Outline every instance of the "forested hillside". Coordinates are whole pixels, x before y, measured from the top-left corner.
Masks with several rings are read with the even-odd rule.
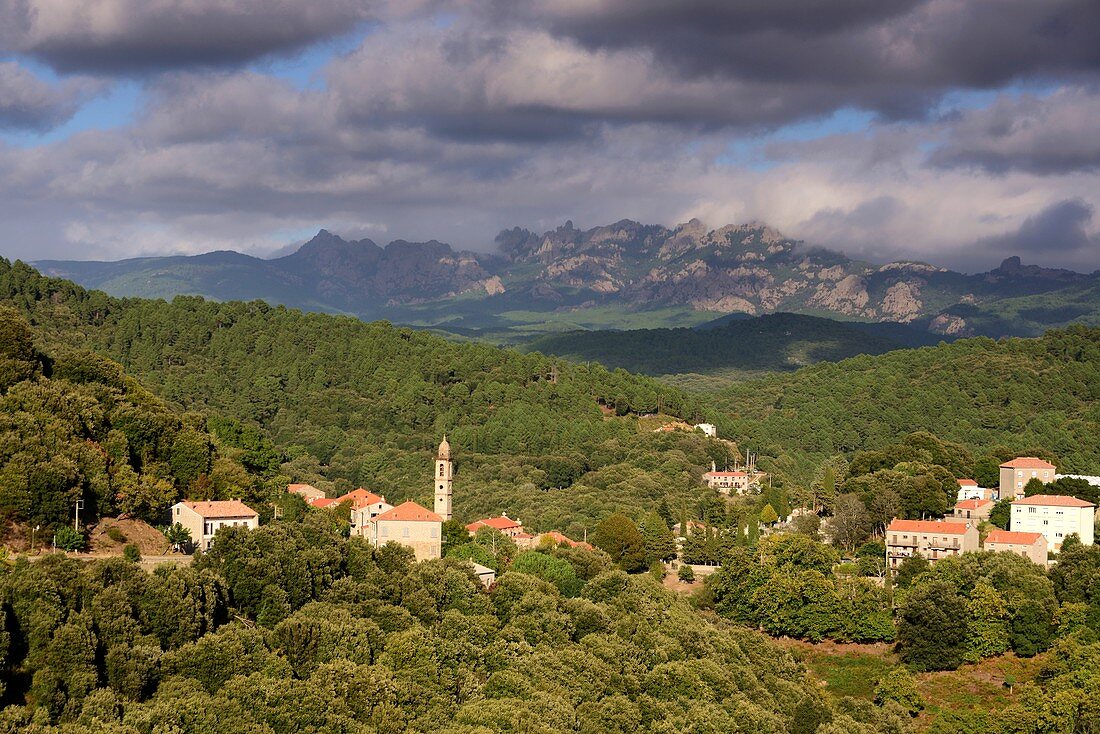
[[[264,303],[215,303],[182,296],[172,302],[114,299],[61,280],[44,278],[28,266],[0,262],[0,300],[19,308],[51,343],[73,343],[118,360],[129,372],[162,397],[186,408],[211,414],[218,432],[249,449],[260,439],[241,435],[242,426],[256,426],[272,438],[284,457],[283,476],[341,491],[363,484],[394,499],[430,497],[430,454],[445,431],[459,452],[455,507],[461,517],[508,510],[532,526],[564,526],[573,520],[587,526],[615,509],[646,510],[665,496],[675,506],[701,493],[697,475],[713,460],[723,463],[731,457],[729,446],[698,435],[640,433],[636,416],[662,409],[665,414],[726,424],[728,420],[704,403],[653,380],[595,366],[590,368],[482,345],[456,344],[426,333],[352,319],[273,308]]]
[[[689,373],[726,376],[732,378],[772,371],[790,371],[822,361],[836,361],[861,354],[878,354],[907,346],[888,337],[866,332],[858,326],[828,319],[792,314],[775,314],[755,318],[731,320],[711,328],[646,329],[622,331],[576,331],[539,337],[523,345],[523,350],[543,352],[576,361],[595,360],[607,366],[650,375],[667,375]],[[935,343],[939,338],[926,333],[928,343]]]
[[[894,702],[833,704],[789,654],[754,630],[704,620],[682,599],[643,576],[608,569],[606,556],[582,551],[570,555],[583,575],[583,587],[564,594],[536,573],[508,572],[487,593],[464,563],[448,559],[413,564],[408,550],[394,545],[379,549],[342,537],[330,511],[318,511],[301,522],[280,521],[254,531],[223,529],[215,549],[190,568],[161,567],[153,575],[122,559],[85,564],[59,555],[0,569],[0,602],[7,632],[0,638],[0,688],[7,706],[0,714],[0,730],[42,734],[188,732],[342,732],[357,734],[521,732],[603,734],[609,732],[892,732],[910,732],[909,714]]]
[[[49,531],[72,522],[75,501],[84,500],[84,520],[122,513],[156,523],[163,522],[168,507],[182,497],[258,497],[265,491],[264,479],[274,475],[278,463],[241,465],[251,457],[212,436],[202,415],[178,413],[126,375],[118,364],[89,351],[54,345],[44,353],[36,346],[34,333],[15,309],[0,306],[0,538],[30,526],[41,526],[43,543],[49,545]]]
[[[719,395],[715,404],[733,417],[735,435],[763,453],[782,458],[788,466],[818,466],[824,458],[841,453],[884,448],[909,432],[921,430],[966,446],[977,455],[1043,450],[1058,460],[1060,472],[1100,474],[1100,329],[1075,326],[1034,339],[969,339],[933,347],[857,357],[837,363],[822,363],[788,375],[777,375],[732,386]]]

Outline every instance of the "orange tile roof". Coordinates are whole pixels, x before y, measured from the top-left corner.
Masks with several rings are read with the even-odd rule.
[[[1000,465],[1000,468],[1019,468],[1051,469],[1055,469],[1054,465],[1036,457],[1019,457]]]
[[[319,498],[308,503],[311,507],[324,508],[336,504],[338,504],[338,500],[331,498]]]
[[[351,502],[355,509],[380,502],[385,502],[384,497],[371,492],[363,488],[359,488],[336,499],[338,503]]]
[[[442,518],[437,514],[427,509],[412,501],[407,501],[373,518],[373,522],[386,521],[412,521],[435,522],[442,522]]]
[[[960,486],[978,486],[977,481],[970,479],[958,479],[957,481]]]
[[[1018,505],[1029,505],[1048,506],[1071,507],[1077,508],[1094,507],[1092,503],[1071,496],[1053,495],[1033,495],[1033,496],[1016,500],[1011,504]]]
[[[305,490],[314,490],[318,489],[307,483],[292,483],[288,485],[287,491],[291,492],[295,492]]]
[[[979,509],[988,505],[992,505],[994,504],[991,500],[983,499],[968,499],[959,502],[955,505],[955,509],[970,510],[974,510]]]
[[[502,515],[503,516],[491,517],[476,521],[467,526],[467,530],[475,531],[482,526],[487,526],[499,530],[504,530],[522,527],[522,523]]]
[[[232,518],[255,517],[259,514],[239,500],[231,500],[227,501],[199,501],[195,502],[187,501],[183,503],[204,518]]]
[[[1021,545],[1030,545],[1036,542],[1040,538],[1045,537],[1040,533],[1036,533],[1009,531],[997,529],[990,532],[985,539],[985,544],[995,543]]]
[[[720,472],[708,472],[703,476],[708,477],[743,477],[747,476],[747,473],[739,471],[731,472],[725,471]]]
[[[914,532],[928,534],[943,534],[962,535],[966,533],[969,525],[959,522],[906,520],[894,519],[887,528],[888,531]]]

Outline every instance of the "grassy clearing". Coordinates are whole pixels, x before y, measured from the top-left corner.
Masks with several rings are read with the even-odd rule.
[[[918,720],[921,730],[929,727],[942,714],[950,712],[979,712],[1000,709],[1014,701],[1022,684],[1034,680],[1043,664],[1044,655],[1026,659],[1007,654],[953,671],[917,674],[918,687],[926,705]],[[826,691],[836,697],[848,696],[871,700],[879,678],[899,663],[890,645],[881,644],[873,645],[846,644],[826,642],[815,644],[791,640],[781,640],[824,686]],[[1015,689],[1005,685],[1006,679],[1015,679]]]
[[[803,662],[813,675],[825,683],[827,691],[837,697],[850,696],[871,700],[878,680],[899,663],[888,644],[865,645],[824,642],[816,644],[791,640],[782,640],[784,644]]]

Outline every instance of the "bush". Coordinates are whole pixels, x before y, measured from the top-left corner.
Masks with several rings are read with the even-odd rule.
[[[125,543],[128,539],[123,532],[116,526],[112,526],[107,529],[106,534],[111,540],[117,543]]]
[[[59,527],[55,533],[54,539],[54,543],[57,548],[68,551],[79,551],[84,549],[86,544],[85,538],[83,534],[75,529],[65,525]]]
[[[693,583],[695,580],[695,574],[693,568],[689,565],[685,564],[681,564],[678,570],[678,578],[681,582],[688,583]]]
[[[125,546],[123,550],[123,557],[127,560],[133,562],[140,562],[141,558],[140,550],[138,545],[132,543]]]
[[[649,572],[658,583],[662,582],[667,574],[663,563],[659,560],[654,560],[650,565]]]
[[[901,705],[910,715],[915,717],[924,707],[924,702],[917,688],[914,676],[905,668],[898,666],[879,680],[874,693],[874,702],[881,707],[889,701],[893,701]]]

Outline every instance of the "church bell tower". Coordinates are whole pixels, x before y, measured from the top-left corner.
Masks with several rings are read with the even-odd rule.
[[[451,459],[451,449],[445,435],[439,446],[434,471],[435,496],[434,511],[446,521],[452,519],[453,463]]]

